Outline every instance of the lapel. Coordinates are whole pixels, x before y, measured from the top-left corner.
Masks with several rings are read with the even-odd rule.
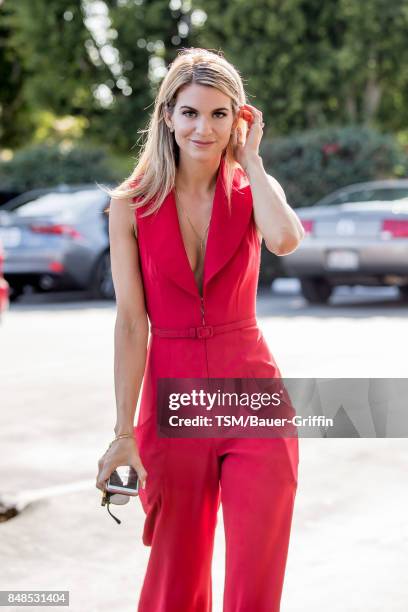
[[[236,169],[233,182],[231,198],[231,215],[228,206],[227,197],[224,186],[224,158],[222,158],[219,168],[206,247],[203,274],[203,295],[206,290],[206,286],[210,281],[226,264],[236,251],[245,233],[252,214],[252,196],[247,178],[240,169]],[[138,215],[138,224],[144,237],[146,247],[150,255],[163,273],[182,288],[196,297],[200,295],[193,272],[190,266],[182,237],[177,213],[174,190],[170,190],[158,211],[152,215],[142,218]]]

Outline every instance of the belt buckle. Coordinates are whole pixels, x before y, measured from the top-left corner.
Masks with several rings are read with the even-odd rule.
[[[197,332],[197,337],[200,338],[205,338],[212,337],[213,335],[213,326],[209,325],[205,325],[207,326],[201,326],[196,328]]]

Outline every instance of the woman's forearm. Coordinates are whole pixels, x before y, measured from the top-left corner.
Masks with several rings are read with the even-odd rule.
[[[148,337],[148,322],[147,317],[142,317],[136,321],[130,323],[118,314],[115,325],[114,338],[114,374],[116,405],[117,415],[114,430],[116,435],[132,432],[137,403],[145,369]]]
[[[295,250],[305,234],[301,221],[295,212],[286,201],[286,197],[282,187],[276,179],[265,172],[261,156],[257,155],[250,158],[245,170],[250,182],[253,199],[254,215],[256,224],[264,239],[266,248],[271,252],[280,255],[285,255]]]

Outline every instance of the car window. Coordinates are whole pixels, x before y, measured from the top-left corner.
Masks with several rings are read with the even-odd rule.
[[[349,202],[358,201],[368,201],[383,200],[390,201],[400,199],[408,196],[408,188],[378,188],[376,189],[366,189],[354,192],[351,193],[348,200]]]
[[[336,196],[324,198],[320,204],[323,205],[335,205],[348,202],[371,201],[379,200],[390,201],[408,197],[408,187],[392,188],[381,187],[383,188],[368,188],[341,192]]]
[[[97,190],[82,190],[71,193],[49,193],[25,204],[19,207],[13,212],[20,217],[30,216],[55,215],[63,215],[68,214],[70,215],[83,214],[88,208],[100,206],[104,201],[104,194]]]

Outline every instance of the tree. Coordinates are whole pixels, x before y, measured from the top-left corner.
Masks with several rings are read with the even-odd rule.
[[[408,50],[405,39],[408,26],[408,6],[404,0],[371,0],[361,3],[350,0],[332,0],[328,2],[317,0],[261,0],[251,3],[244,1],[207,0],[195,2],[195,7],[202,7],[208,15],[203,27],[195,29],[193,41],[196,45],[223,49],[228,59],[239,68],[247,82],[251,102],[262,109],[269,134],[326,126],[332,123],[371,123],[386,128],[399,129],[406,126],[408,94],[407,88],[408,74],[402,69],[407,62]]]
[[[84,136],[97,142],[109,143],[115,149],[127,153],[137,142],[139,129],[145,127],[154,95],[168,63],[173,59],[178,46],[182,43],[188,45],[188,34],[178,26],[186,20],[186,14],[182,7],[176,10],[170,9],[168,0],[111,0],[95,2],[91,0],[21,0],[8,6],[7,25],[9,36],[7,44],[8,61],[18,65],[24,75],[20,83],[22,104],[30,111],[31,127],[38,126],[40,114],[49,111],[58,119],[65,116],[84,117],[87,121]],[[16,137],[13,142],[7,137],[9,144],[23,144],[23,140]],[[13,107],[9,104],[9,116],[13,120]],[[6,80],[11,81],[10,73]]]

